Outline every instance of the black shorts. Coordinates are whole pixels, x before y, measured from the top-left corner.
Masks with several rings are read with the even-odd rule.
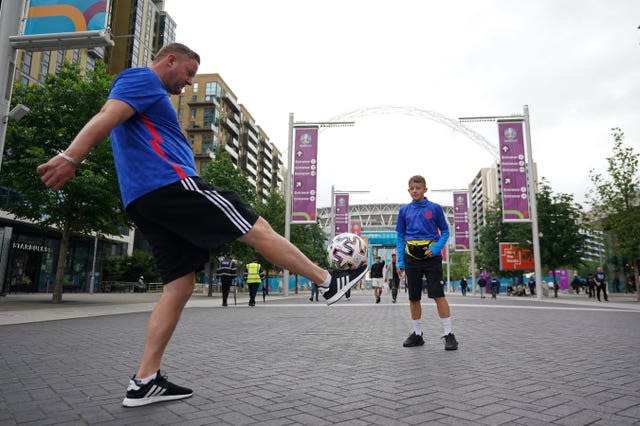
[[[444,297],[444,283],[442,279],[442,256],[436,256],[421,260],[414,259],[410,256],[405,254],[405,270],[410,301],[417,301],[421,300],[422,290],[422,278],[426,276],[428,297],[433,298]]]
[[[229,242],[234,241],[249,231],[257,221],[258,215],[246,206],[235,191],[218,190],[198,177],[189,177],[138,198],[127,206],[126,212],[152,246],[153,255],[164,285],[189,273],[200,271],[209,260],[210,252]]]

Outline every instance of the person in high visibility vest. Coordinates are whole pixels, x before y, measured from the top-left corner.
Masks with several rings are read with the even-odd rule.
[[[249,294],[250,298],[249,302],[249,306],[255,306],[255,299],[257,292],[259,286],[264,276],[264,272],[260,264],[254,259],[251,263],[247,264],[244,274],[245,281],[246,281],[249,287]]]

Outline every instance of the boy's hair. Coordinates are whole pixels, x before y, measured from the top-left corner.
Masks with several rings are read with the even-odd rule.
[[[413,175],[409,180],[409,185],[412,183],[416,183],[420,184],[420,183],[426,186],[426,181],[424,177],[420,175]]]
[[[170,54],[176,54],[188,57],[187,58],[195,60],[200,64],[200,56],[195,52],[185,45],[180,43],[171,43],[162,47],[156,54],[154,58],[154,62]]]

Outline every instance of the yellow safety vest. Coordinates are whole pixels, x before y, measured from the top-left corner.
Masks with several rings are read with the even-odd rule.
[[[247,265],[247,283],[259,283],[261,282],[260,271],[261,266],[257,263],[251,263]]]

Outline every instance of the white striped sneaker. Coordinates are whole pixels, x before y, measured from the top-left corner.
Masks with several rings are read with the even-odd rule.
[[[333,270],[329,271],[332,277],[328,292],[324,292],[323,296],[326,300],[328,306],[336,302],[342,298],[346,292],[356,285],[364,276],[367,270],[367,265],[365,263],[356,269],[350,270]]]
[[[166,376],[162,376],[159,369],[155,379],[144,385],[137,384],[135,380],[135,376],[131,379],[128,387],[127,392],[122,404],[126,407],[136,407],[164,401],[176,400],[191,397],[194,392],[190,389],[175,385],[168,381]]]

